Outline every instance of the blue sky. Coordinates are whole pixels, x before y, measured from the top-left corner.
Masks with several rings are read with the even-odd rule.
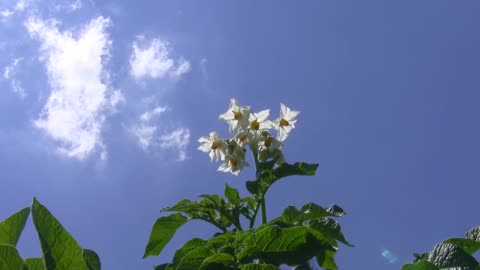
[[[197,221],[182,227],[160,258],[141,259],[151,228],[161,209],[183,198],[193,199],[201,193],[221,193],[226,182],[245,193],[244,182],[253,178],[253,170],[242,171],[239,177],[215,171],[219,164],[211,164],[208,156],[197,150],[197,139],[213,130],[228,137],[228,127],[217,118],[227,109],[231,97],[257,111],[270,108],[274,119],[278,114],[280,101],[300,112],[299,121],[283,147],[288,162],[303,161],[321,164],[316,177],[289,179],[274,186],[267,199],[270,217],[278,216],[287,205],[299,206],[311,201],[327,206],[336,202],[349,213],[340,222],[347,238],[356,248],[341,247],[337,260],[341,269],[399,269],[404,262],[412,261],[412,252],[424,252],[443,239],[461,235],[471,227],[479,225],[478,209],[480,134],[479,125],[480,75],[480,1],[301,1],[138,1],[77,1],[1,0],[0,5],[0,215],[1,219],[29,205],[34,195],[50,209],[85,248],[93,249],[100,255],[104,269],[151,269],[152,265],[170,260],[174,251],[192,237],[208,237],[216,231],[208,225]],[[40,248],[30,221],[18,245],[23,257],[40,256]],[[399,260],[392,264],[380,255],[385,248],[394,253]]]

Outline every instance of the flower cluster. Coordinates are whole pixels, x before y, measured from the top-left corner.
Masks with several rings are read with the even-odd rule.
[[[198,140],[201,144],[198,149],[209,154],[211,161],[224,161],[217,170],[238,175],[240,171],[248,165],[245,159],[246,147],[248,145],[254,156],[255,162],[261,162],[274,160],[276,164],[280,164],[284,162],[284,156],[281,150],[283,145],[282,142],[285,140],[297,121],[298,111],[294,111],[282,104],[281,103],[280,117],[273,121],[267,120],[270,114],[270,110],[264,110],[257,113],[251,111],[250,106],[242,106],[232,97],[228,111],[218,116],[229,125],[229,130],[234,136],[229,139],[220,138],[216,132],[210,132],[209,136],[202,137]],[[277,136],[273,137],[270,131],[272,129],[276,130]]]

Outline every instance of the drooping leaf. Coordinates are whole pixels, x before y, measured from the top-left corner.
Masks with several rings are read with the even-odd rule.
[[[433,264],[425,260],[420,260],[415,263],[411,264],[404,264],[401,270],[438,270],[440,269]]]
[[[25,266],[23,259],[22,259],[14,245],[4,244],[0,244],[0,269],[11,270],[24,270]]]
[[[235,205],[239,204],[241,201],[238,190],[229,186],[227,183],[225,189],[224,193],[225,197],[229,200],[229,202]]]
[[[338,267],[334,259],[334,257],[336,253],[336,251],[329,250],[325,250],[325,251],[316,256],[316,260],[319,266],[325,269],[332,270],[336,270],[339,268]]]
[[[432,263],[440,269],[447,268],[462,267],[468,269],[475,269],[479,265],[475,258],[469,254],[465,252],[462,248],[458,247],[453,244],[449,243],[441,243],[436,246],[433,250],[428,253],[426,260]]]
[[[29,258],[25,260],[25,265],[26,265],[28,270],[45,270],[43,260],[42,258]]]
[[[188,219],[179,213],[176,213],[171,215],[163,217],[158,218],[155,223],[152,229],[145,251],[143,258],[150,256],[156,256],[160,254],[160,253],[173,236],[178,228],[180,227],[188,221]]]
[[[97,254],[93,251],[88,249],[84,249],[83,252],[83,257],[87,264],[89,270],[101,270],[101,264],[100,259]]]
[[[30,208],[28,207],[17,212],[0,223],[0,244],[7,244],[11,245],[16,246],[23,230],[27,220],[30,212]]]
[[[453,244],[458,247],[462,248],[463,250],[469,254],[473,254],[474,253],[478,250],[480,249],[480,242],[475,241],[475,240],[463,238],[450,238],[452,239],[445,240],[444,243],[449,243]]]
[[[251,264],[246,264],[241,267],[240,269],[243,270],[279,270],[279,267],[274,265],[268,264],[259,264],[249,263]]]
[[[67,270],[71,269],[82,270],[88,270],[86,263],[82,256],[83,250],[79,244],[63,227],[60,223],[50,212],[47,208],[34,199],[32,206],[32,216],[40,241],[46,270]]]
[[[466,233],[466,238],[469,239],[479,242],[480,242],[480,226],[478,226],[473,228]]]
[[[339,241],[348,246],[353,247],[353,245],[348,242],[345,238],[341,229],[340,225],[334,220],[330,218],[320,218],[318,219],[314,219],[304,222],[304,225],[310,228],[314,229],[315,233],[321,234],[324,239],[329,240],[329,243],[333,245],[333,246],[337,246],[335,240]]]
[[[242,244],[243,248],[237,255],[239,261],[245,263],[249,262],[254,259],[260,259],[265,262],[276,265],[286,264],[289,265],[297,265],[306,262],[321,251],[329,249],[335,250],[328,242],[314,234],[310,228],[297,226],[298,227],[283,228],[273,225],[264,225],[256,229],[258,230],[249,234],[244,240]]]
[[[200,270],[223,270],[223,269],[227,270],[232,269],[233,266],[234,268],[235,262],[235,257],[230,254],[226,253],[216,253],[204,259],[200,266]]]
[[[171,269],[171,264],[167,264],[169,263],[160,265],[154,267],[154,270],[164,270]]]

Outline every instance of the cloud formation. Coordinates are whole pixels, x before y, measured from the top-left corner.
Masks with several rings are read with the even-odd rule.
[[[130,74],[134,79],[139,80],[147,78],[154,79],[170,78],[176,80],[177,80],[183,75],[190,71],[190,62],[182,57],[175,64],[175,60],[171,58],[167,47],[167,43],[157,38],[153,39],[147,46],[141,46],[140,43],[145,40],[143,36],[139,36],[132,44],[133,51],[130,57]]]
[[[100,16],[86,24],[77,34],[70,31],[60,32],[57,26],[59,22],[55,20],[44,21],[36,18],[30,18],[26,21],[25,25],[31,37],[41,41],[40,60],[44,62],[46,67],[51,93],[38,119],[34,122],[34,126],[42,130],[52,138],[60,143],[59,152],[73,158],[84,159],[97,149],[102,150],[101,157],[106,156],[105,147],[102,141],[101,134],[102,126],[107,115],[123,98],[120,92],[112,90],[106,82],[108,75],[103,66],[103,58],[108,54],[111,42],[106,31],[110,21],[106,18]]]
[[[138,123],[128,130],[137,139],[137,143],[140,148],[146,152],[158,149],[174,151],[177,156],[177,161],[182,161],[187,158],[186,149],[190,140],[190,130],[187,128],[179,128],[168,131],[163,130],[156,119],[169,109],[166,107],[158,107],[147,111],[140,115]]]
[[[18,65],[23,59],[23,57],[21,57],[13,60],[11,64],[5,67],[3,75],[3,78],[10,81],[12,92],[16,94],[22,99],[26,98],[27,95],[24,89],[21,85],[20,81],[17,80],[14,76],[16,70]]]
[[[169,149],[173,150],[177,152],[177,161],[184,161],[187,157],[186,153],[186,149],[189,143],[190,139],[190,130],[187,128],[179,128],[174,130],[169,133],[162,135],[159,139],[159,146],[164,149]]]

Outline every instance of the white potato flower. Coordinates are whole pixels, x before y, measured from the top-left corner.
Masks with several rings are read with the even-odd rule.
[[[280,117],[274,121],[273,122],[272,126],[277,130],[277,138],[279,141],[283,141],[287,138],[290,131],[294,128],[294,124],[296,123],[299,112],[298,111],[294,111],[287,107],[283,104],[281,103]]]
[[[202,144],[198,147],[198,150],[208,153],[211,159],[211,161],[225,160],[226,155],[227,145],[226,141],[220,138],[217,133],[213,131],[209,133],[209,136],[205,136],[201,137],[198,141]]]
[[[255,113],[251,112],[249,116],[249,129],[255,131],[269,130],[271,128],[272,124],[268,119],[270,113],[269,109]]]
[[[228,110],[224,113],[219,116],[219,119],[225,120],[229,126],[229,131],[233,134],[237,133],[240,129],[246,130],[249,124],[250,108],[249,106],[243,106],[239,105],[235,98],[230,99],[230,105]]]
[[[244,148],[237,144],[234,140],[230,140],[229,143],[227,151],[227,155],[224,163],[222,163],[218,169],[218,171],[227,172],[229,172],[237,176],[242,169],[250,165],[245,161],[245,148]]]

